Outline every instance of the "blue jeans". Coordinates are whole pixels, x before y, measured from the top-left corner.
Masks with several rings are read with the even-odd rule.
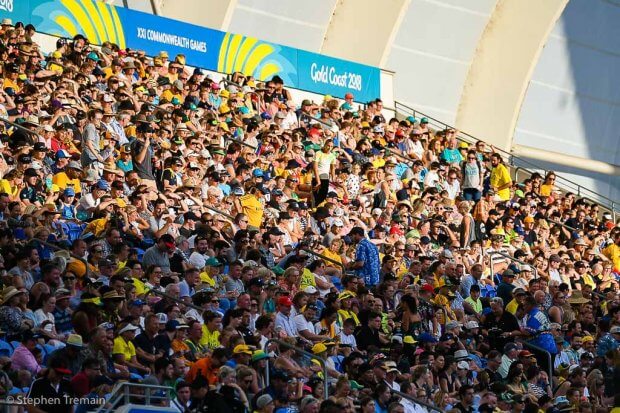
[[[472,188],[467,188],[463,190],[463,195],[465,200],[478,202],[481,198],[481,193],[478,189]]]

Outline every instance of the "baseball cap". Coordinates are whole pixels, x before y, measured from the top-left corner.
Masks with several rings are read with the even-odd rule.
[[[110,189],[110,187],[107,181],[103,180],[99,180],[98,182],[97,180],[96,187],[97,189],[106,190],[106,191]]]
[[[282,306],[286,306],[289,307],[293,304],[289,296],[281,296],[278,300],[278,305]]]
[[[420,334],[418,338],[418,341],[424,343],[424,342],[429,343],[436,343],[438,342],[436,338],[429,333],[425,332],[424,332]]]
[[[274,402],[273,397],[269,394],[262,394],[256,401],[256,405],[258,409],[261,409],[265,407]]]
[[[168,322],[168,318],[167,314],[163,313],[157,313],[156,315],[160,324],[165,324]]]

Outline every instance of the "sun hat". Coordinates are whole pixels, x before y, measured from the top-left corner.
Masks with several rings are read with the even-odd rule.
[[[139,329],[139,327],[132,324],[127,324],[126,326],[121,329],[118,333],[120,335],[126,332],[133,331],[135,331]]]
[[[69,347],[70,346],[81,348],[83,347],[83,340],[81,335],[77,334],[70,334],[67,339],[66,343]]]
[[[242,354],[253,355],[253,353],[250,347],[251,346],[249,346],[245,344],[240,344],[236,346],[235,346],[233,350],[233,354]]]

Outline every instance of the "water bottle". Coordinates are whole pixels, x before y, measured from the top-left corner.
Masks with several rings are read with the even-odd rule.
[[[472,407],[473,408],[473,412],[478,413],[481,399],[481,397],[479,393],[477,393],[474,395]]]

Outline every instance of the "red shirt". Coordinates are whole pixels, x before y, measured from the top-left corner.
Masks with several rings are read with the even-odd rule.
[[[74,392],[77,397],[82,397],[90,392],[90,382],[84,371],[77,373],[71,380],[70,383],[72,388]]]

